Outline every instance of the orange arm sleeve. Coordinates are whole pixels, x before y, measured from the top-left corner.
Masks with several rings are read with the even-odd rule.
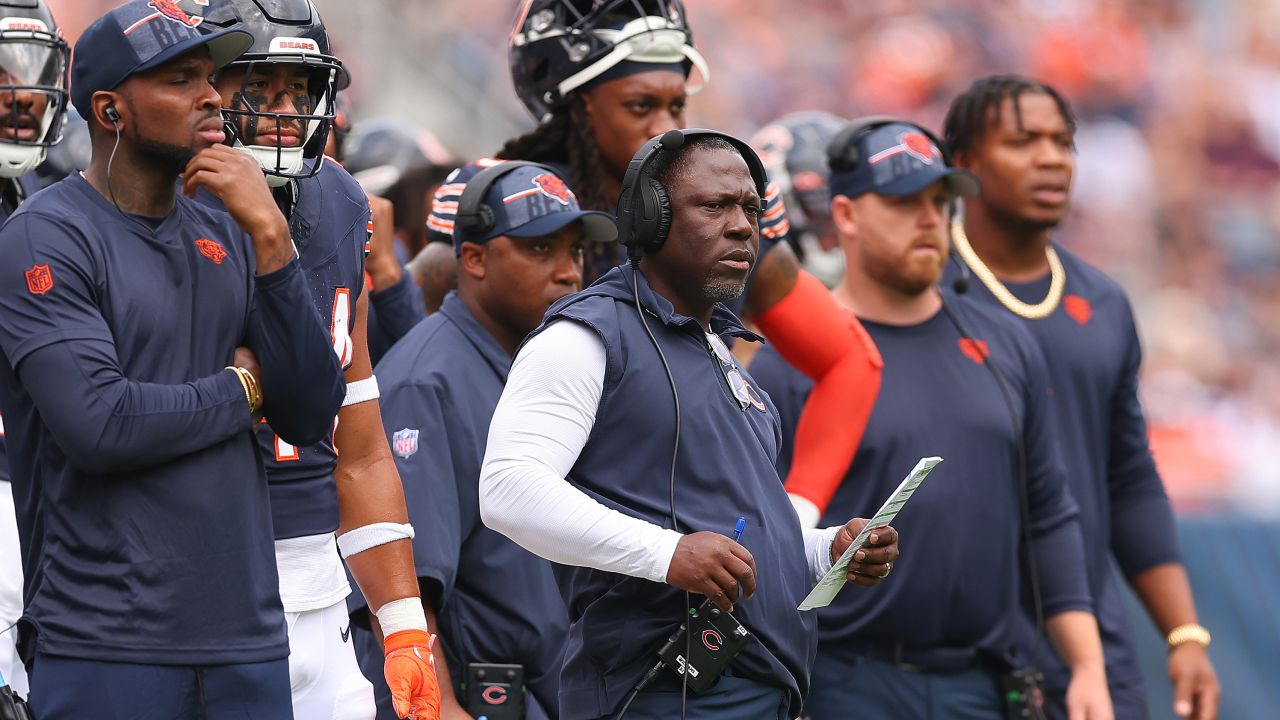
[[[824,286],[809,273],[801,271],[792,290],[770,309],[755,318],[758,326],[784,359],[816,382],[797,424],[793,464],[785,484],[788,493],[802,497],[824,512],[849,468],[861,439],[879,389],[883,361],[871,338],[853,315],[839,306]]]

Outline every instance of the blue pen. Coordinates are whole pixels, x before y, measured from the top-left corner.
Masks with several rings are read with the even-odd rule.
[[[732,538],[735,543],[739,541],[745,528],[746,522],[746,517],[741,517],[737,520]]]

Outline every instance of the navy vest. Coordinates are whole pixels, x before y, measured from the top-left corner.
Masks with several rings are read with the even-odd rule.
[[[712,351],[697,320],[676,314],[669,301],[653,293],[641,274],[637,282],[648,322],[671,367],[680,399],[681,433],[675,473],[677,515],[681,532],[711,531],[729,534],[740,515],[748,520],[741,542],[754,555],[759,576],[756,595],[735,607],[735,615],[755,636],[731,666],[734,673],[789,691],[793,716],[799,712],[815,650],[814,619],[795,609],[811,586],[800,526],[773,465],[781,439],[777,415],[770,401],[741,369],[749,402],[740,402],[731,390],[724,368]],[[606,375],[593,429],[568,479],[604,505],[665,527],[671,527],[669,495],[675,412],[667,374],[637,314],[631,264],[613,269],[589,289],[552,305],[546,323],[567,319],[584,324],[599,334],[606,348]],[[683,613],[683,593],[665,584],[585,568],[555,566],[572,622],[561,686],[561,718],[593,718],[610,713],[655,660],[655,651],[677,626]],[[717,305],[710,325],[717,334],[753,338],[730,312]]]

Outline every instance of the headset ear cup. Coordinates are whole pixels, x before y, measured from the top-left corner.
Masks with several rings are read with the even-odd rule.
[[[664,243],[669,233],[672,221],[669,197],[662,183],[654,178],[645,176],[644,181],[645,185],[641,188],[641,196],[643,204],[643,220],[637,234],[641,240],[641,247],[648,253],[656,252]]]
[[[496,217],[492,208],[487,205],[481,205],[478,209],[478,222],[475,231],[482,233],[486,233],[492,230],[496,225]]]

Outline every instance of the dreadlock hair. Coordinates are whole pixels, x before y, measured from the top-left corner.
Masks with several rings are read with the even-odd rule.
[[[508,141],[495,155],[496,159],[568,164],[569,170],[568,183],[583,209],[602,211],[612,215],[616,213],[616,203],[605,195],[603,180],[604,176],[597,142],[580,95],[575,95],[569,105],[558,108],[532,131]],[[589,284],[619,261],[618,251],[614,243],[589,243],[585,251],[584,264],[584,284]]]
[[[1053,88],[1046,84],[1017,75],[997,75],[978,79],[963,93],[952,102],[945,120],[944,133],[945,142],[953,156],[958,155],[974,148],[988,129],[998,123],[1002,104],[1005,99],[1011,99],[1016,125],[1021,131],[1023,124],[1019,100],[1022,95],[1039,93],[1048,95],[1054,100],[1070,134],[1074,134],[1077,125],[1075,116],[1066,100]]]
[[[567,164],[569,168],[568,182],[583,209],[603,211],[612,214],[616,204],[605,196],[603,189],[603,173],[598,144],[587,117],[585,107],[580,96],[575,96],[569,105],[555,109],[552,115],[530,132],[507,141],[494,157],[498,159]]]

